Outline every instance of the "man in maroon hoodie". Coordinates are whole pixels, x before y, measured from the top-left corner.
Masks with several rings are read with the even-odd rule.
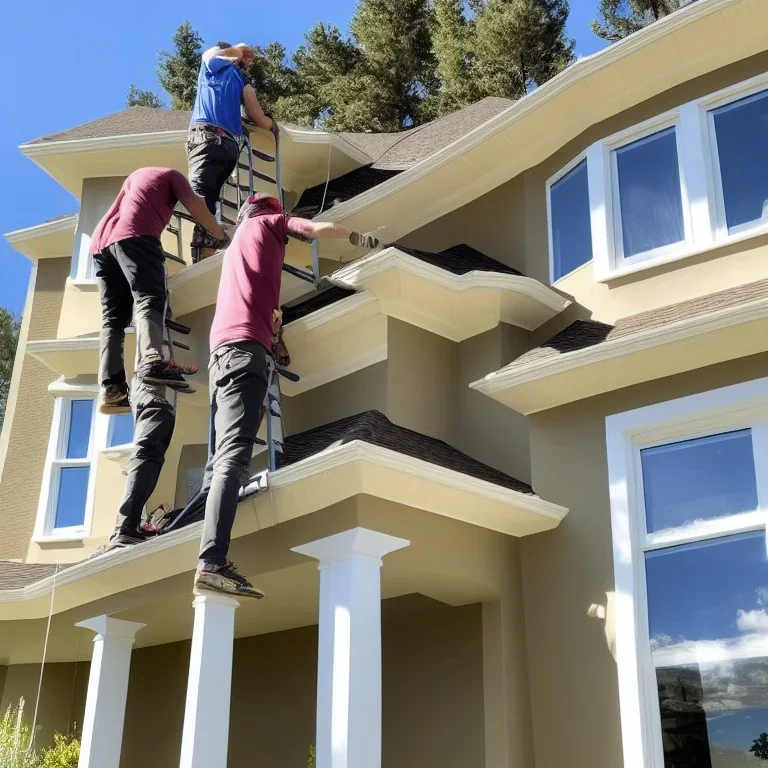
[[[318,223],[286,215],[277,199],[259,193],[246,200],[238,215],[238,227],[224,257],[215,314],[210,333],[209,383],[214,432],[211,483],[207,499],[199,562],[194,587],[259,598],[264,595],[239,573],[227,557],[240,489],[247,479],[272,364],[271,355],[275,311],[278,307],[282,270],[288,233],[319,239],[347,239],[355,246],[371,249],[379,245],[376,236],[351,231],[336,223]]]
[[[129,395],[123,356],[125,330],[134,315],[139,363],[137,378],[150,384],[171,386],[182,390],[186,385],[181,369],[164,360],[162,348],[167,296],[164,252],[159,238],[170,222],[176,204],[180,202],[195,219],[223,244],[227,241],[227,236],[207,207],[204,199],[193,191],[187,179],[178,171],[168,168],[151,167],[137,170],[127,177],[115,202],[93,232],[91,245],[101,297],[102,311],[99,378],[101,388],[100,411],[109,414],[130,412]]]

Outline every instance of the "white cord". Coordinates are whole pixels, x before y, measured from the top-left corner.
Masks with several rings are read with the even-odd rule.
[[[328,146],[327,169],[327,175],[320,211],[320,215],[324,211],[327,193],[329,185],[330,180],[331,164],[331,146],[330,142]]]
[[[29,754],[33,748],[36,730],[36,723],[38,714],[45,666],[54,605],[56,586],[56,579],[60,565],[57,562],[53,577],[51,596],[43,652],[35,706],[31,730],[31,736],[29,744],[25,754]]]

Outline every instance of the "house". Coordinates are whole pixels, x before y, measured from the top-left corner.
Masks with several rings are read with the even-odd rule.
[[[285,464],[268,475],[269,489],[241,499],[231,556],[268,598],[239,606],[223,597],[191,601],[199,522],[106,557],[87,559],[112,530],[131,433],[130,420],[105,418],[94,410],[100,305],[88,253],[89,236],[127,174],[143,164],[185,168],[185,114],[136,107],[21,146],[22,152],[80,198],[80,213],[6,235],[34,265],[0,449],[0,705],[37,701],[41,741],[78,723],[84,726],[83,764],[100,768],[225,766],[296,765],[316,743],[320,768],[643,768],[752,766],[762,764],[748,749],[768,728],[768,564],[766,556],[768,445],[768,5],[764,0],[700,0],[570,68],[516,103],[492,98],[402,135],[335,134],[283,127],[283,186],[295,211],[365,230],[381,228],[386,247],[363,256],[342,244],[322,243],[319,267],[342,287],[318,296],[292,275],[284,277],[285,337],[299,382],[283,382]],[[192,330],[180,355],[204,366],[221,254],[192,265],[185,231],[163,243],[185,263],[167,262],[174,314]],[[183,506],[199,485],[208,425],[206,381],[198,375],[196,395],[178,397],[177,428],[152,505]],[[310,246],[291,241],[286,261],[297,268],[310,264]],[[254,146],[268,152],[271,137],[252,134]],[[254,473],[265,467],[265,451],[254,451]]]

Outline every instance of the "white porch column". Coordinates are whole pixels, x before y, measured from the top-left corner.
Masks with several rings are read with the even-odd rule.
[[[381,672],[381,602],[380,571],[383,555],[408,546],[409,541],[363,528],[356,528],[298,547],[292,550],[319,560],[320,584],[317,710],[316,732],[317,768],[381,768],[382,693]]]
[[[145,624],[115,619],[105,615],[101,615],[76,624],[97,633],[94,639],[94,650],[91,664],[83,722],[79,768],[119,768],[132,648],[136,634]]]
[[[235,599],[212,593],[196,596],[193,603],[195,613],[181,751],[180,768],[226,768],[227,761],[234,632],[234,613],[239,604]]]

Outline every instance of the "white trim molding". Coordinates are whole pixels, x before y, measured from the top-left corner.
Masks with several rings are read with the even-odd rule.
[[[20,244],[47,235],[56,234],[75,230],[78,218],[78,213],[51,221],[9,232],[4,235],[9,244],[15,247]]]
[[[655,667],[679,660],[679,650],[672,649],[655,666],[650,639],[645,574],[645,552],[744,532],[765,532],[768,518],[768,377],[616,414],[606,418],[606,436],[615,580],[616,667],[618,675],[624,758],[624,768],[664,768],[664,759]],[[724,518],[702,521],[651,534],[646,533],[640,458],[641,449],[746,428],[751,429],[757,484],[758,509]],[[705,642],[693,644],[703,657],[714,661]]]

